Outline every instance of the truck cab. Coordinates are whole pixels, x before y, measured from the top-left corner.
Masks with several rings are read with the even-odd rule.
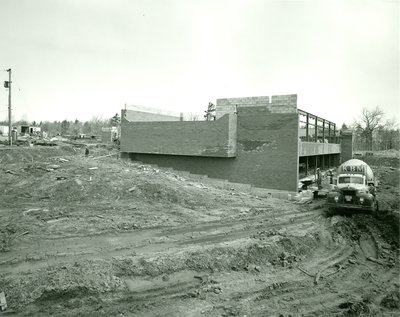
[[[376,198],[375,185],[373,178],[372,170],[363,162],[358,160],[351,160],[352,162],[343,164],[343,166],[339,167],[335,187],[327,194],[327,203],[329,208],[335,210],[341,209],[342,210],[357,210],[374,211],[378,209],[378,203]]]

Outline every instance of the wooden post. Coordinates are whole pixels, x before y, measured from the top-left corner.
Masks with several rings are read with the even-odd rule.
[[[12,146],[12,121],[11,123],[12,118],[11,101],[11,87],[12,83],[11,78],[11,68],[6,71],[9,73],[8,89],[9,89],[8,102],[8,117],[9,135],[9,145]]]

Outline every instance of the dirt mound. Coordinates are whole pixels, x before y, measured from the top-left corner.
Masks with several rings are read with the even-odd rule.
[[[127,290],[124,282],[127,278],[138,277],[153,277],[191,270],[199,272],[218,272],[228,271],[259,272],[262,267],[275,266],[281,267],[291,265],[309,253],[312,248],[318,242],[311,236],[291,238],[289,237],[259,241],[249,240],[236,241],[225,246],[214,246],[191,248],[178,252],[163,252],[157,256],[143,257],[131,256],[115,257],[109,261],[101,260],[82,261],[58,266],[52,266],[38,270],[34,273],[28,273],[16,278],[10,278],[6,275],[0,276],[0,283],[7,291],[7,296],[10,306],[15,307],[23,306],[34,302],[40,306],[42,302],[61,301],[67,301],[72,298],[81,297],[116,291]]]
[[[121,287],[123,283],[120,279],[112,275],[104,263],[91,261],[83,261],[59,266],[51,266],[38,270],[34,273],[28,273],[13,279],[4,274],[0,278],[2,287],[7,290],[7,300],[10,306],[15,307],[20,307],[35,301],[39,303],[46,301],[60,300],[67,300],[70,298],[113,291]]]
[[[379,207],[381,211],[393,211],[398,212],[400,209],[400,171],[395,169],[391,169],[386,167],[374,167],[375,173],[378,180],[377,195],[379,203]]]
[[[344,310],[342,317],[343,316],[349,317],[368,316],[372,316],[376,314],[378,312],[374,311],[374,310],[370,299],[364,299],[364,300],[353,302],[345,302],[339,305],[339,308]]]
[[[0,162],[4,164],[10,163],[29,162],[40,162],[50,157],[61,156],[67,156],[74,155],[77,153],[72,146],[55,146],[53,147],[14,147],[0,148]]]
[[[375,154],[372,156],[361,156],[357,157],[371,166],[384,166],[388,167],[399,168],[400,157],[398,155],[394,156],[375,155]]]
[[[388,294],[384,296],[384,297],[381,301],[381,305],[389,309],[397,309],[397,311],[400,307],[400,291],[398,287],[396,288],[398,289],[389,292]]]
[[[120,159],[109,150],[93,146],[88,157],[81,153],[66,156],[71,150],[45,149],[41,154],[26,148],[28,154],[13,152],[0,154],[8,162],[0,167],[0,285],[10,309],[22,316],[113,316],[118,315],[151,316],[359,316],[365,315],[394,316],[398,299],[398,218],[395,213],[338,215],[327,218],[322,200],[301,206],[290,201],[257,197],[244,193],[216,188],[178,175],[173,171]],[[398,183],[393,168],[377,166],[383,181],[379,197],[395,197],[391,191]]]

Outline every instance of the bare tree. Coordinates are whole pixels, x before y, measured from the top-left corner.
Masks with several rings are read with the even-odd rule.
[[[366,109],[368,108],[363,108],[362,113],[359,119],[355,121],[355,127],[357,132],[365,143],[365,150],[372,150],[373,138],[374,133],[382,124],[384,113],[380,107],[376,107],[376,108],[372,110]]]
[[[200,115],[197,113],[192,112],[188,113],[186,117],[188,118],[185,120],[190,121],[199,121],[199,119]]]

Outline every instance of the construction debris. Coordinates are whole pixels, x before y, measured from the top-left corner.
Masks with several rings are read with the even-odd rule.
[[[314,276],[304,269],[299,266],[296,267],[302,272],[310,277],[314,277]]]
[[[118,151],[117,153],[113,153],[106,155],[101,156],[93,158],[93,160],[99,159],[102,158],[114,156],[119,155]]]
[[[2,203],[0,214],[0,291],[4,292],[8,306],[0,315],[9,314],[13,308],[16,315],[39,316],[44,314],[72,316],[96,314],[109,316],[130,314],[134,311],[141,315],[173,315],[186,314],[188,308],[191,315],[246,316],[271,315],[297,316],[302,313],[318,316],[342,315],[337,305],[365,298],[374,298],[368,305],[375,316],[393,315],[398,301],[397,293],[389,294],[398,290],[398,228],[392,225],[398,218],[388,218],[386,214],[376,218],[369,214],[355,214],[350,217],[326,214],[321,202],[314,201],[308,191],[298,194],[299,201],[313,201],[313,206],[296,202],[244,195],[236,196],[242,190],[226,183],[223,187],[206,178],[195,179],[185,173],[132,161],[105,157],[102,161],[85,158],[81,148],[74,155],[71,148],[30,148],[22,154],[21,148],[0,150],[2,169],[0,180]],[[94,158],[110,154],[108,149],[89,147]],[[7,176],[6,170],[16,171],[20,176]],[[381,193],[398,197],[382,187]],[[385,265],[371,264],[371,259],[377,260]],[[59,157],[68,157],[69,163],[62,162]],[[64,176],[67,180],[55,181],[57,176]],[[388,187],[391,179],[381,177]],[[127,280],[131,283],[125,292]]]
[[[366,259],[370,261],[381,265],[385,265],[385,263],[378,259],[371,257],[366,257],[368,258]]]
[[[4,292],[0,292],[0,305],[1,311],[3,311],[7,308],[7,304],[5,294]]]
[[[49,169],[53,169],[53,170],[61,168],[60,167],[60,165],[59,165],[51,164],[53,165],[48,165],[47,168]]]
[[[38,208],[31,208],[33,209],[29,209],[23,212],[23,214],[24,216],[33,211],[39,211],[42,209]]]
[[[313,199],[313,192],[310,190],[306,190],[299,192],[299,193],[292,197],[291,195],[288,196],[289,200],[294,200],[295,203],[304,204],[311,203]]]
[[[322,270],[318,270],[318,271],[315,276],[314,280],[314,284],[318,285],[319,279],[320,279]]]

